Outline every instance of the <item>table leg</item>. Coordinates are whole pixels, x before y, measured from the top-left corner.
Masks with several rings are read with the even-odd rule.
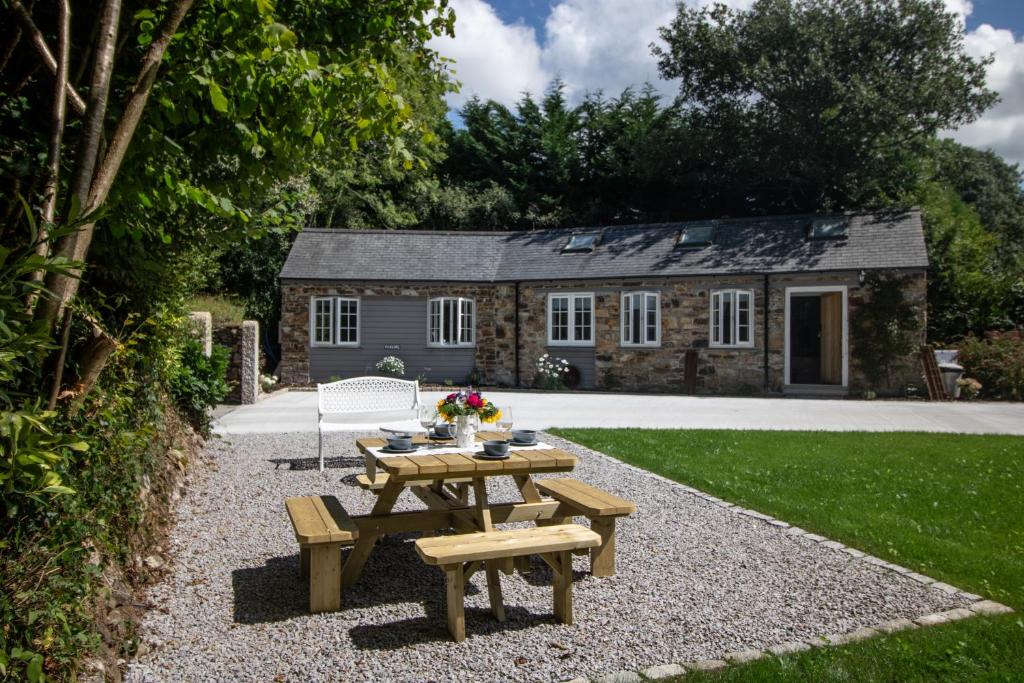
[[[515,475],[514,479],[525,502],[529,503],[542,502],[542,499],[534,483],[529,475]]]
[[[489,532],[493,530],[486,487],[486,479],[482,477],[473,479],[474,498],[475,498],[474,504],[477,520],[481,531]]]
[[[358,538],[344,565],[342,572],[342,585],[347,586],[351,585],[357,581],[369,556],[381,535],[376,529],[362,529]],[[400,482],[390,479],[378,495],[369,517],[383,517],[389,514],[402,491],[405,486]]]

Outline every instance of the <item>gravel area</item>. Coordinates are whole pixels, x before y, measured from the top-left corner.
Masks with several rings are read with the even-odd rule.
[[[490,618],[483,572],[474,575],[466,597],[466,642],[450,642],[444,618],[444,573],[419,561],[411,536],[388,537],[376,548],[358,584],[344,592],[341,613],[307,615],[308,587],[298,576],[298,551],[283,504],[285,496],[331,493],[353,514],[369,512],[374,498],[354,485],[362,464],[349,435],[331,434],[329,468],[322,474],[316,469],[316,434],[257,434],[216,438],[207,445],[208,467],[200,466],[177,509],[178,519],[169,543],[172,563],[168,577],[148,592],[152,608],[142,626],[143,654],[129,665],[129,681],[316,680],[375,681],[556,681],[695,660],[833,634],[968,605],[964,595],[951,594],[698,497],[669,482],[568,442],[544,436],[582,457],[573,476],[638,502],[639,513],[618,522],[618,576],[596,580],[586,574],[588,558],[575,557],[574,626],[554,622],[549,570],[537,559],[530,575],[501,576],[508,621],[502,625]],[[497,477],[488,484],[492,502],[518,498],[512,482]],[[420,502],[404,493],[395,509],[420,509]]]

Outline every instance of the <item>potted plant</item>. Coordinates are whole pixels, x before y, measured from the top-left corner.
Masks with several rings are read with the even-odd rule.
[[[437,403],[438,414],[448,423],[454,423],[456,427],[456,443],[461,448],[473,448],[475,439],[475,434],[480,422],[489,423],[496,422],[502,414],[495,404],[483,397],[481,393],[469,387],[448,395]]]

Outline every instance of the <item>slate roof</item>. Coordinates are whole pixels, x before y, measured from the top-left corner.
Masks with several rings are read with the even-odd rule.
[[[807,233],[811,220],[825,216],[791,216],[513,232],[454,232],[306,229],[298,235],[280,274],[282,279],[485,282],[764,273],[820,272],[841,270],[923,268],[928,265],[920,211],[848,215],[848,237],[834,240],[808,240]],[[677,234],[688,225],[715,225],[714,243],[703,248],[675,249]],[[600,231],[601,241],[593,252],[565,253],[561,251],[573,233]]]

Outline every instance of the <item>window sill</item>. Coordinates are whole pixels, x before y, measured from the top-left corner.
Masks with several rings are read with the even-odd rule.
[[[549,347],[560,347],[591,348],[595,346],[595,342],[578,342],[556,341],[549,341],[545,345]]]
[[[620,343],[620,348],[627,350],[650,350],[659,349],[663,346],[659,343],[654,343],[636,344]]]
[[[311,343],[309,348],[358,348],[362,347],[360,343],[344,343],[340,344],[320,343]]]
[[[755,350],[756,348],[753,344],[733,345],[709,344],[708,349],[711,350]]]
[[[426,348],[437,349],[455,349],[459,348],[463,349],[470,348],[475,348],[475,343],[471,344],[448,344],[428,343]]]

